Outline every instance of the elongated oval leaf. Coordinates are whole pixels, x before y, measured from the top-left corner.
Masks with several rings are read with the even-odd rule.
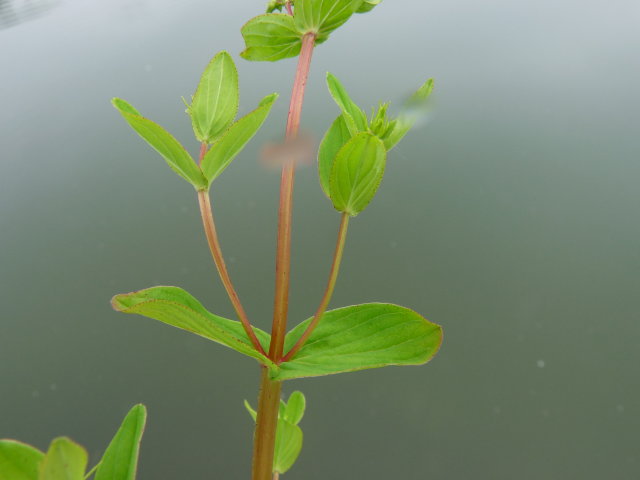
[[[326,312],[304,346],[291,360],[280,365],[280,371],[272,377],[277,380],[333,374],[394,365],[420,365],[430,360],[438,350],[442,341],[442,332],[441,327],[428,321],[412,310],[392,304],[372,303],[342,308]],[[285,352],[294,346],[312,319],[307,319],[288,333],[285,340]]]
[[[374,196],[383,177],[386,159],[386,150],[382,141],[371,133],[361,133],[350,139],[340,150],[335,158],[330,177],[330,197],[335,208],[339,211],[354,216],[364,210]]]
[[[219,176],[222,172],[255,134],[263,124],[278,96],[277,94],[272,94],[265,97],[260,103],[259,107],[239,120],[230,127],[224,134],[211,148],[205,156],[202,162],[202,170],[209,183]]]
[[[276,432],[275,449],[274,456],[273,471],[282,474],[286,473],[293,465],[297,459],[302,448],[303,440],[303,433],[300,427],[279,417]]]
[[[318,170],[321,187],[326,196],[330,199],[330,176],[334,160],[338,152],[347,142],[352,137],[345,121],[344,115],[338,116],[324,136],[318,151]]]
[[[167,164],[179,175],[189,182],[198,190],[202,190],[207,188],[207,182],[202,172],[190,155],[178,141],[161,126],[146,118],[140,115],[135,108],[122,99],[114,98],[111,103],[116,108],[131,127],[135,131],[166,160]]]
[[[40,465],[44,457],[44,453],[33,447],[24,443],[18,441],[6,439],[0,440],[0,480],[38,480],[39,470]]]
[[[137,468],[140,443],[142,435],[144,431],[146,420],[146,409],[143,405],[139,404],[131,409],[126,416],[117,432],[108,446],[96,471],[94,480],[135,480]]]
[[[394,126],[390,131],[383,139],[385,146],[388,151],[392,149],[409,131],[424,112],[425,107],[434,87],[434,79],[429,79],[415,92],[405,104],[402,111],[396,120]]]
[[[193,127],[196,138],[202,142],[211,143],[218,137],[231,125],[237,114],[239,99],[238,72],[232,58],[226,51],[222,51],[213,58],[203,73],[189,110],[192,120]]]
[[[273,13],[257,16],[250,20],[242,27],[241,32],[247,48],[240,54],[244,59],[252,61],[273,61],[296,56],[300,53],[302,36],[297,30],[293,19],[290,15]]]
[[[363,0],[297,0],[295,6],[295,23],[298,31],[304,34],[309,32],[317,34],[320,41],[324,40],[329,34],[347,21],[361,6]]]
[[[352,119],[355,126],[355,130],[349,125],[352,136],[357,133],[366,131],[368,127],[367,117],[363,110],[361,109],[352,101],[344,87],[336,77],[328,72],[326,80],[329,91],[337,104],[344,114]],[[347,124],[349,123],[347,119]]]
[[[160,286],[125,294],[116,295],[111,302],[114,309],[126,313],[139,314],[196,334],[213,341],[219,343],[258,360],[263,364],[273,367],[273,363],[254,349],[240,322],[231,320],[212,314],[205,309],[200,302],[187,292],[177,287],[165,286]],[[270,336],[260,329],[254,328],[257,337],[263,347],[268,350]]]
[[[295,425],[297,425],[303,418],[306,406],[306,401],[305,397],[303,393],[299,391],[294,391],[289,397],[286,405],[283,417],[285,420]]]
[[[60,437],[53,440],[40,466],[40,471],[39,480],[84,480],[84,476],[87,464],[88,455],[85,449],[68,438],[64,437]]]

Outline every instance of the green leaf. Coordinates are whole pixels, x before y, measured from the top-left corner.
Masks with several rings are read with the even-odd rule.
[[[244,403],[244,405],[246,409],[255,422],[257,418],[257,413],[251,406],[247,400],[245,398]]]
[[[275,448],[273,470],[278,473],[283,474],[292,467],[299,455],[302,447],[303,439],[303,434],[301,429],[296,425],[282,418],[279,417],[276,432]]]
[[[306,406],[306,401],[305,397],[303,393],[299,391],[294,391],[289,397],[288,401],[287,401],[283,417],[285,420],[295,425],[297,425],[301,420],[303,418]]]
[[[60,437],[53,440],[40,466],[39,480],[83,480],[88,458],[88,454],[84,448],[65,437]]]
[[[254,61],[275,61],[286,58],[297,56],[301,50],[302,36],[296,28],[293,17],[286,14],[265,14],[253,18],[242,27],[241,32],[246,44],[246,48],[240,55],[247,60]]]
[[[260,102],[259,107],[239,120],[231,126],[217,142],[212,146],[203,159],[202,164],[202,170],[209,183],[219,176],[222,172],[255,134],[263,124],[278,96],[277,94],[272,94],[267,96]]]
[[[438,350],[442,341],[442,331],[440,326],[429,322],[417,313],[409,309],[392,304],[372,303],[336,309],[325,313],[313,333],[300,351],[289,361],[281,364],[279,373],[273,376],[273,380],[282,380],[340,373],[393,365],[420,365],[430,360]],[[309,318],[287,334],[285,341],[285,352],[290,350],[313,319]]]
[[[140,443],[142,435],[144,431],[146,420],[146,409],[143,405],[139,404],[131,409],[126,416],[116,434],[113,438],[104,454],[95,474],[94,480],[135,480],[137,468]]]
[[[365,132],[357,135],[350,139],[339,151],[335,158],[330,177],[330,197],[336,210],[354,216],[363,211],[375,195],[383,176],[386,162],[386,150],[382,141],[373,134]]]
[[[342,111],[346,118],[345,119],[352,135],[361,132],[366,131],[368,126],[367,119],[365,112],[354,103],[349,96],[344,87],[336,77],[330,73],[327,73],[327,86],[332,96]]]
[[[38,480],[39,467],[44,457],[44,453],[29,445],[14,440],[2,439],[0,442],[0,480]]]
[[[385,146],[388,151],[392,149],[409,131],[420,117],[428,99],[432,92],[434,87],[434,79],[429,79],[415,92],[405,104],[401,113],[398,117],[394,126],[388,134],[383,139]]]
[[[161,126],[146,118],[141,116],[135,108],[122,99],[114,98],[112,101],[113,106],[118,110],[130,126],[152,147],[162,156],[173,170],[199,190],[203,190],[207,188],[207,182],[202,172],[189,154],[179,142]]]
[[[370,11],[382,2],[382,0],[364,0],[362,4],[355,13],[366,13]]]
[[[346,22],[361,6],[363,0],[296,0],[294,16],[295,24],[299,32],[303,34],[308,33],[315,33],[320,42],[326,39],[330,33]]]
[[[211,143],[225,131],[233,122],[237,114],[239,101],[238,73],[232,58],[227,52],[222,51],[213,58],[203,73],[189,109],[192,119],[193,128],[197,139],[202,142]]]
[[[351,138],[351,134],[347,126],[344,115],[338,116],[324,136],[318,151],[318,172],[322,189],[329,199],[330,197],[330,178],[331,170],[333,166],[334,160],[338,152]]]
[[[187,292],[177,287],[165,286],[160,286],[125,294],[115,295],[111,302],[114,309],[125,313],[139,314],[196,334],[208,339],[226,346],[253,358],[270,367],[275,366],[272,362],[254,349],[240,322],[223,318],[208,312],[201,303]],[[264,349],[268,350],[270,336],[259,328],[254,328],[257,337]]]

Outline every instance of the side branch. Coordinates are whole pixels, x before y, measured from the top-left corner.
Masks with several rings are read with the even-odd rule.
[[[337,279],[346,240],[349,217],[348,213],[343,213],[341,219],[335,251],[329,277],[325,291],[320,304],[310,324],[296,343],[291,349],[278,363],[279,364],[291,360],[299,351],[304,345],[316,327],[327,308],[333,293]]]

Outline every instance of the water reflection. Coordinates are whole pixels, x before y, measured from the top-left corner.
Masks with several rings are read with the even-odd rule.
[[[24,22],[38,17],[47,12],[57,4],[57,0],[0,0],[0,30],[9,28]]]

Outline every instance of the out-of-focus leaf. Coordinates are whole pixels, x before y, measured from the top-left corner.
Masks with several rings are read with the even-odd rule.
[[[219,176],[222,172],[255,134],[263,124],[278,96],[277,94],[272,94],[267,96],[260,102],[259,107],[239,120],[230,127],[217,142],[214,143],[203,159],[201,167],[209,183]]]
[[[382,2],[382,0],[364,0],[363,2],[356,12],[357,13],[366,13],[370,11]]]
[[[116,434],[113,438],[104,454],[95,474],[94,480],[135,480],[137,468],[140,444],[141,438],[144,431],[146,420],[146,409],[143,405],[138,404],[129,411]]]
[[[394,125],[390,132],[383,139],[385,146],[388,151],[392,149],[408,132],[414,125],[422,113],[426,103],[434,88],[434,83],[433,79],[429,79],[411,96],[404,106],[402,111],[395,121]]]
[[[126,313],[139,314],[196,334],[208,339],[226,346],[253,358],[270,367],[274,367],[273,363],[254,348],[247,336],[240,322],[227,319],[213,314],[206,310],[199,301],[187,292],[177,287],[165,286],[159,286],[126,294],[115,295],[111,302],[114,309]],[[258,328],[254,328],[257,337],[263,347],[268,350],[270,335]]]
[[[280,365],[280,371],[272,377],[275,381],[340,373],[393,365],[419,365],[428,362],[438,350],[442,341],[442,332],[441,327],[428,321],[416,312],[396,305],[379,303],[372,303],[342,308],[325,313],[317,326],[303,347],[291,360]],[[300,324],[287,334],[285,341],[285,352],[291,349],[306,329],[312,318]]]
[[[161,126],[146,118],[141,116],[135,108],[122,99],[114,98],[111,102],[131,127],[135,131],[166,160],[167,164],[179,175],[193,185],[196,189],[201,190],[206,189],[208,185],[202,172],[189,154],[179,142]]]
[[[250,20],[242,27],[241,32],[246,44],[246,48],[240,55],[247,60],[254,61],[275,61],[296,56],[300,53],[302,36],[296,28],[293,18],[286,14],[275,14],[271,13],[258,16]]]
[[[24,443],[8,439],[2,439],[0,442],[0,480],[38,480],[39,467],[44,457],[44,453],[33,447]]]
[[[239,99],[238,72],[232,58],[227,52],[223,51],[215,56],[206,68],[202,76],[189,109],[196,138],[200,141],[210,144],[226,130],[233,122],[237,114]]]
[[[60,437],[53,440],[40,466],[39,480],[84,480],[84,475],[87,465],[88,455],[85,449],[68,438],[64,437]]]
[[[375,195],[383,176],[386,162],[386,150],[382,141],[372,133],[364,132],[353,137],[341,148],[335,158],[330,177],[330,197],[336,210],[354,216],[363,211]]]

